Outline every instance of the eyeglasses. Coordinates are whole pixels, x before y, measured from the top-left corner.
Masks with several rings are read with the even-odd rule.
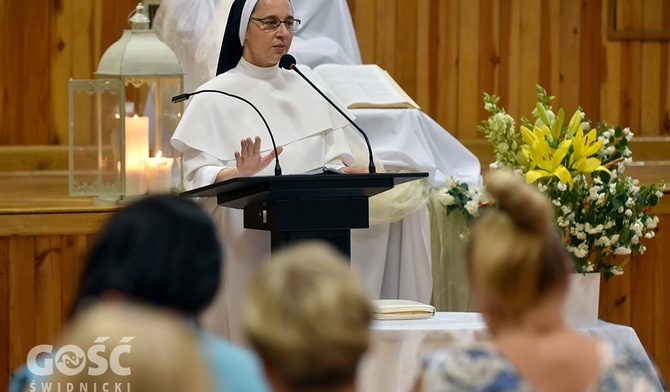
[[[256,21],[261,22],[261,26],[263,30],[270,31],[274,31],[278,29],[283,22],[290,31],[296,31],[299,27],[301,23],[301,19],[293,19],[281,20],[273,17],[271,18],[258,18],[250,17],[250,19]]]

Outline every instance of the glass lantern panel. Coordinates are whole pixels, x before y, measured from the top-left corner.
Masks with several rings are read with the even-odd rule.
[[[124,194],[120,163],[123,154],[121,150],[124,145],[121,140],[123,132],[120,119],[125,115],[122,103],[125,101],[123,86],[120,80],[108,79],[98,79],[94,80],[69,80],[69,192],[71,196],[107,196],[114,198]]]
[[[173,191],[182,191],[181,162],[181,153],[172,147],[170,141],[175,131],[181,117],[183,109],[183,103],[172,103],[171,98],[183,92],[182,77],[178,77],[164,77],[157,80],[158,93],[157,96],[160,97],[160,107],[158,107],[159,121],[154,132],[156,132],[156,151],[160,151],[163,157],[172,158],[174,163],[172,169],[172,185]]]
[[[171,166],[170,173],[170,191],[179,192],[181,185],[181,160],[179,152],[172,147],[170,142],[180,118],[183,107],[182,103],[172,103],[171,98],[182,93],[182,77],[159,77],[133,78],[125,78],[126,112],[128,116],[136,115],[149,123],[148,158],[160,157],[168,159]]]

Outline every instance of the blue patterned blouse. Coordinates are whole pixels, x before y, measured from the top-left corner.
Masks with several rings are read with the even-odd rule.
[[[512,364],[488,342],[466,347],[454,347],[429,354],[423,361],[423,392],[464,391],[490,392],[497,391],[513,391],[534,392],[538,390],[523,379]],[[602,341],[600,375],[586,391],[629,392],[643,392],[663,391],[659,379],[646,358],[641,358],[632,351],[623,346],[608,344]]]

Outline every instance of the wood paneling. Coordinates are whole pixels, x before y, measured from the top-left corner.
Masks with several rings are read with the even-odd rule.
[[[68,80],[72,78],[87,79],[92,78],[98,62],[104,51],[121,36],[122,30],[128,28],[127,17],[137,4],[138,0],[103,0],[99,1],[81,0],[62,1],[37,0],[33,1],[1,1],[0,9],[0,108],[0,145],[68,145],[67,119],[68,113]]]
[[[530,1],[524,0],[349,0],[364,62],[378,64],[389,71],[431,117],[460,139],[479,137],[476,127],[486,114],[482,108],[482,92],[502,95],[501,102],[513,116],[529,116],[535,101],[534,84],[540,83],[556,98],[555,106],[564,106],[568,113],[581,104],[589,117],[631,127],[635,134],[649,136],[668,135],[670,129],[669,40],[609,40],[607,33],[610,2],[606,0],[575,1],[561,0]],[[60,1],[39,0],[27,2],[3,2],[0,6],[0,91],[0,132],[0,145],[67,144],[67,82],[69,78],[91,78],[103,51],[120,37],[121,31],[128,26],[125,20],[137,1],[84,0]],[[619,28],[632,30],[669,28],[670,2],[645,2],[633,7],[630,2],[619,2],[625,16],[618,21]]]
[[[667,135],[670,130],[669,41],[611,41],[607,37],[609,0],[580,1],[554,0],[537,1],[515,0],[462,0],[454,1],[422,0],[413,2],[415,10],[408,12],[408,2],[401,0],[385,0],[382,8],[379,0],[349,0],[364,62],[378,64],[389,71],[431,117],[460,139],[480,137],[475,128],[486,116],[482,108],[482,92],[501,95],[501,103],[513,117],[530,116],[536,99],[534,85],[539,83],[555,96],[554,107],[563,106],[568,113],[581,106],[590,118],[630,127],[636,135],[652,136]],[[644,10],[630,10],[630,15],[619,22],[621,28],[663,27],[669,25],[669,2],[644,2]],[[398,18],[405,20],[417,18],[414,26],[397,23]],[[388,30],[395,20],[398,30]]]
[[[25,362],[30,349],[39,344],[55,344],[58,336],[73,304],[82,267],[82,261],[90,235],[42,235],[0,236],[0,317],[0,367],[0,385],[7,385],[10,372]],[[88,227],[91,232],[96,231],[98,227],[97,222]],[[66,222],[61,222],[62,226],[67,226]]]
[[[118,207],[112,206],[95,206],[91,197],[73,198],[68,197],[67,175],[55,175],[23,176],[4,175],[0,177],[0,183],[12,191],[0,193],[0,385],[7,385],[10,371],[25,363],[29,350],[38,344],[54,344],[59,333],[71,310],[84,264],[84,257],[93,236]]]

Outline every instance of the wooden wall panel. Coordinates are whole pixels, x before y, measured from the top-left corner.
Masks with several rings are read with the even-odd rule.
[[[609,40],[607,26],[609,2],[605,0],[580,1],[556,0],[535,1],[521,0],[348,0],[358,37],[363,61],[385,67],[430,115],[459,139],[482,137],[474,130],[486,114],[482,108],[482,92],[502,95],[501,102],[513,116],[530,115],[535,98],[534,84],[540,83],[556,98],[554,106],[563,106],[569,113],[580,104],[590,117],[630,127],[637,135],[654,136],[670,134],[670,41]],[[90,78],[104,50],[120,37],[122,30],[128,27],[126,19],[138,0],[62,1],[37,0],[28,2],[3,2],[0,6],[0,68],[0,103],[4,110],[0,114],[0,145],[67,145],[67,82],[69,78]],[[670,28],[670,2],[619,2],[624,17],[617,23],[621,29]]]
[[[370,0],[348,0],[361,43],[364,62],[374,62],[389,70],[407,91],[417,91],[413,95],[427,113],[453,134],[462,139],[481,137],[474,130],[486,113],[481,109],[481,96],[484,91],[501,95],[501,102],[513,116],[530,115],[535,99],[534,84],[540,83],[555,97],[554,106],[562,106],[570,113],[580,105],[591,118],[629,126],[638,135],[652,136],[667,135],[670,130],[668,51],[668,41],[611,41],[608,37],[607,23],[609,2],[604,0],[581,2],[558,0],[531,2],[520,0],[439,1],[435,0],[416,1],[417,15],[416,32],[401,28],[393,32],[377,27],[373,43],[368,33],[361,41],[361,31],[369,31],[374,18],[363,17],[379,9],[379,2]],[[623,29],[670,24],[670,4],[666,2],[644,2],[644,9],[625,2],[620,3],[630,15],[619,23]],[[427,31],[438,35],[437,47],[433,50],[418,42],[418,49],[403,46],[400,34],[425,40]],[[384,18],[377,17],[377,26],[386,26],[389,12],[406,13],[407,2],[403,0],[387,0],[383,8]],[[418,56],[419,77],[412,83],[403,67],[412,65],[406,56]],[[428,70],[433,59],[423,61],[426,52],[437,58],[437,71]],[[388,58],[388,40],[395,41],[395,58]],[[452,83],[443,82],[450,77],[454,79]],[[425,25],[438,24],[434,29]],[[645,68],[654,71],[646,75]],[[427,11],[437,9],[428,16]]]
[[[458,28],[459,2],[454,1],[439,2],[437,6],[436,18],[429,20],[437,25],[438,43],[436,52],[432,53],[431,59],[437,58],[437,62],[432,64],[431,74],[435,79],[428,85],[435,93],[430,95],[437,106],[431,106],[426,113],[433,113],[432,117],[447,129],[457,129],[458,113],[458,89],[459,77],[458,73],[459,65],[458,43],[459,39]]]
[[[9,286],[9,263],[2,260],[9,260],[9,237],[0,237],[0,385],[6,385],[9,379],[10,369],[10,332],[9,321],[10,317]]]
[[[654,338],[653,343],[654,357],[667,381],[670,375],[670,287],[667,283],[670,276],[670,264],[667,262],[654,262],[654,269],[655,275],[654,280],[655,294],[654,292],[655,303]],[[665,227],[665,230],[659,231],[654,243],[655,247],[655,256],[654,260],[660,260],[667,261],[670,256],[670,216],[661,224],[661,228]]]
[[[69,78],[91,79],[102,53],[121,36],[122,30],[128,28],[127,17],[137,4],[138,0],[106,0],[98,1],[82,0],[62,1],[37,0],[33,1],[3,1],[0,7],[0,105],[0,145],[67,145],[67,114],[68,102],[67,85]]]
[[[10,345],[9,350],[10,368],[14,368],[26,360],[27,353],[36,345],[35,325],[40,316],[35,311],[35,241],[35,237],[13,236],[9,238],[9,249],[7,262],[9,266],[8,287]]]
[[[84,266],[84,257],[94,234],[28,235],[0,236],[0,385],[7,385],[11,370],[25,363],[29,350],[39,344],[55,344],[58,335],[71,310],[78,286],[78,282]],[[98,220],[94,219],[88,229],[99,227]],[[48,214],[41,217],[47,218]]]

